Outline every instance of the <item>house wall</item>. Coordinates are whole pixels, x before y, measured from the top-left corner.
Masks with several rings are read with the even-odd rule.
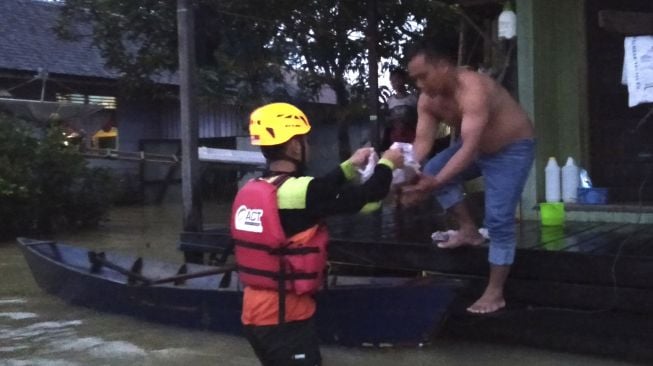
[[[622,0],[618,2],[607,0],[587,0],[588,54],[590,115],[590,144],[591,158],[590,171],[594,185],[608,188],[611,203],[638,204],[640,200],[649,205],[653,202],[653,185],[650,180],[650,173],[653,168],[653,123],[649,122],[641,125],[635,132],[635,128],[652,106],[646,103],[633,107],[628,107],[628,94],[627,87],[621,84],[624,56],[624,35],[601,28],[598,21],[598,13],[603,10],[653,13],[653,0]]]
[[[117,112],[120,151],[144,151],[167,154],[175,154],[179,142],[180,118],[178,100],[167,100],[155,102],[131,100],[120,100]],[[310,158],[308,169],[311,174],[318,175],[328,172],[339,164],[336,116],[337,108],[333,105],[306,103],[299,106],[307,115],[313,127],[309,136]],[[242,106],[216,104],[204,101],[199,104],[199,124],[200,138],[215,143],[217,139],[234,137],[233,142],[236,146],[218,146],[228,148],[236,148],[244,150],[259,150],[249,144],[247,122],[250,111]],[[155,181],[163,179],[169,171],[167,166],[146,164],[143,171],[143,178],[150,183],[145,187],[153,187],[153,194],[146,189],[145,196],[147,202],[152,201],[152,197],[160,190]],[[351,147],[355,149],[368,140],[369,130],[369,123],[352,119],[349,130]],[[172,178],[174,184],[170,186],[165,199],[178,197],[178,172]],[[131,168],[131,175],[139,175],[139,163],[122,162],[123,171],[127,176],[125,166]],[[210,173],[214,176],[221,175],[226,180],[229,173],[223,171]]]
[[[128,100],[121,98],[118,102],[118,107],[116,113],[116,117],[118,125],[120,150],[129,151],[139,151],[139,144],[141,139],[154,139],[161,138],[160,125],[162,108],[167,108],[161,102],[157,102],[144,100]]]
[[[536,212],[531,208],[544,197],[544,167],[549,156],[554,156],[562,165],[568,156],[573,156],[582,165],[586,165],[588,157],[587,128],[588,122],[586,40],[584,7],[586,0],[517,0],[518,40],[519,100],[531,117],[535,126],[537,142],[537,151],[535,164],[523,195],[522,206],[522,218],[536,218]]]
[[[43,92],[43,100],[52,102],[57,100],[57,94],[74,94],[108,96],[115,96],[117,89],[105,80],[96,80],[92,81],[88,79],[75,77],[64,77],[60,75],[50,75],[45,84],[40,80],[31,80],[33,73],[23,72],[0,72],[0,89],[9,89],[12,98],[39,101]],[[63,122],[66,128],[70,128],[85,133],[88,144],[92,136],[109,121],[114,118],[114,111],[110,109],[104,109],[93,114],[68,117]],[[44,114],[36,112],[37,115]]]
[[[199,122],[199,137],[204,138],[238,136],[247,135],[246,124],[249,112],[244,107],[235,105],[228,105],[206,101],[201,101],[198,106]],[[179,138],[181,125],[180,120],[180,112],[178,99],[177,100],[164,101],[160,108],[161,113],[159,126],[161,135],[160,138]]]

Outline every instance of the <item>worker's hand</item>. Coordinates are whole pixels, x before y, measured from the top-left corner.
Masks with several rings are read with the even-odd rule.
[[[388,149],[383,153],[382,158],[388,160],[392,162],[394,166],[394,169],[399,169],[403,167],[404,165],[404,159],[402,151],[399,149]]]
[[[355,166],[358,168],[362,168],[366,165],[368,160],[374,149],[370,147],[363,147],[365,148],[360,148],[356,151],[352,155],[348,160],[350,162]]]

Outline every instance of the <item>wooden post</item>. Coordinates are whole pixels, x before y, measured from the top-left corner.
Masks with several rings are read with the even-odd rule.
[[[182,163],[181,169],[182,177],[183,221],[183,231],[202,232],[202,212],[199,185],[198,132],[198,117],[196,99],[196,83],[194,29],[194,21],[192,0],[177,0],[178,41],[180,88]]]
[[[381,143],[380,132],[381,134],[378,114],[379,110],[378,105],[378,58],[377,45],[378,31],[377,4],[376,0],[368,0],[368,21],[366,38],[368,51],[368,65],[369,71],[368,75],[369,87],[368,103],[370,127],[372,137],[371,140],[373,146],[378,149]]]

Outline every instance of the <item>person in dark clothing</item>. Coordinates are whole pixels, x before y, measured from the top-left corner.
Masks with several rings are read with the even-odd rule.
[[[276,186],[276,212],[270,213],[255,205],[266,200],[262,193],[245,185],[234,200],[234,214],[232,218],[232,235],[236,242],[236,260],[239,267],[247,270],[262,264],[274,250],[261,249],[262,243],[269,242],[271,228],[263,226],[263,221],[255,222],[260,217],[278,216],[284,238],[275,249],[283,248],[288,253],[298,248],[311,250],[316,259],[311,268],[300,268],[299,272],[316,273],[315,279],[301,284],[284,271],[284,263],[293,263],[292,254],[281,254],[278,276],[266,278],[261,270],[239,271],[244,285],[242,320],[246,336],[263,365],[321,365],[321,357],[313,317],[316,305],[312,295],[319,289],[326,264],[326,227],[321,223],[325,217],[337,214],[356,213],[368,203],[382,200],[388,193],[392,178],[392,170],[403,166],[403,158],[399,150],[389,150],[385,152],[375,168],[373,175],[363,184],[352,184],[359,168],[364,167],[373,149],[369,148],[359,149],[346,161],[323,177],[304,176],[303,169],[310,155],[306,137],[310,130],[310,124],[304,113],[293,105],[282,103],[272,103],[256,109],[251,115],[249,127],[252,144],[260,147],[268,163],[268,171],[256,182],[266,181]],[[239,227],[243,230],[259,231],[255,234],[238,231]],[[270,278],[280,278],[278,287]],[[247,217],[250,221],[243,226],[242,217]],[[254,215],[237,215],[244,210]],[[250,227],[260,224],[255,230]],[[289,278],[285,284],[283,278]]]

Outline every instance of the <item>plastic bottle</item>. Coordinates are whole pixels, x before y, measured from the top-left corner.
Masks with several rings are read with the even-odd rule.
[[[504,9],[499,16],[498,21],[498,37],[501,39],[513,39],[516,35],[516,27],[517,23],[516,19],[516,15],[511,6],[510,1],[506,1],[504,5]]]
[[[562,169],[562,196],[563,202],[569,203],[573,203],[577,202],[577,196],[578,188],[580,184],[580,180],[579,167],[575,163],[573,157],[568,157],[567,161],[565,165]]]
[[[561,170],[555,158],[556,157],[550,157],[547,164],[545,168],[545,198],[546,202],[559,202],[561,199]]]

